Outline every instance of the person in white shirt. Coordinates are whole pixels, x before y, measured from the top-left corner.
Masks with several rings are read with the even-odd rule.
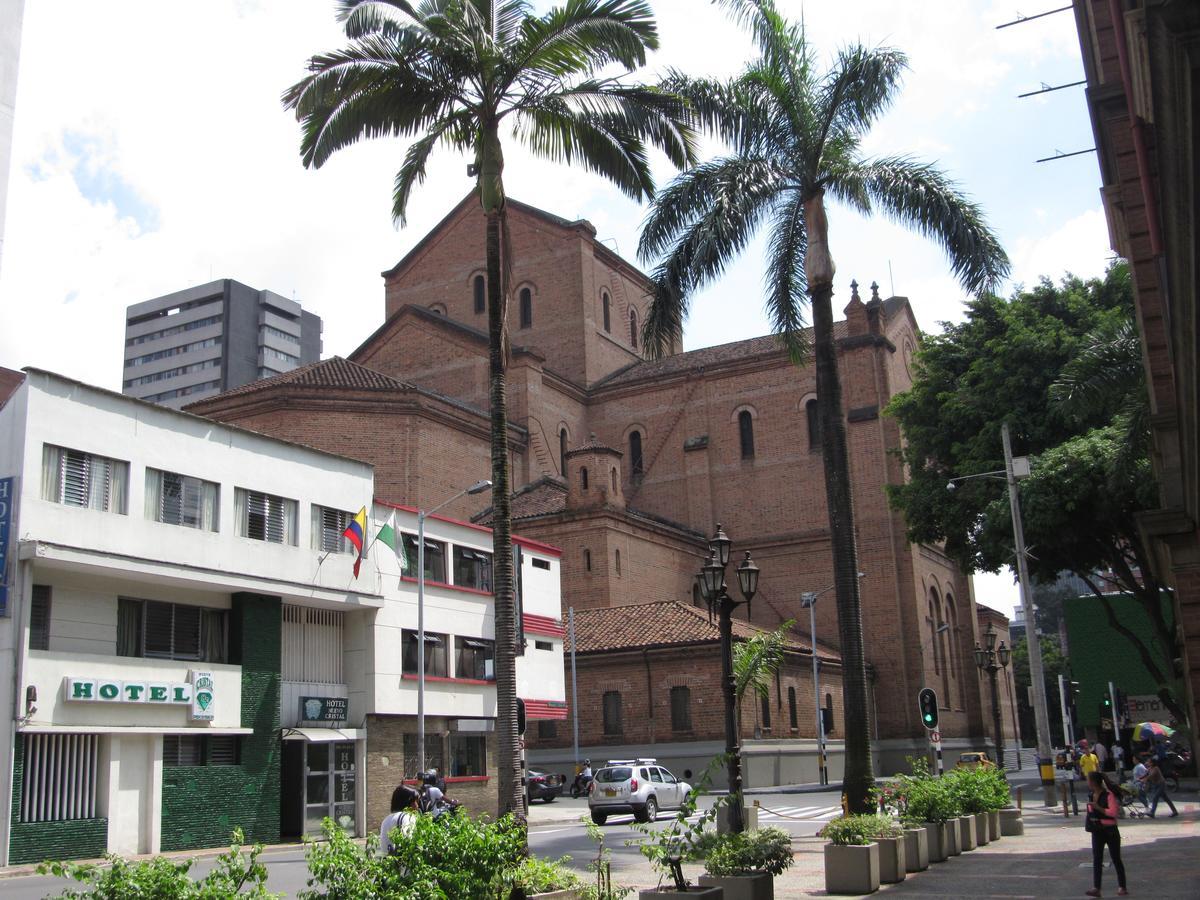
[[[1119,781],[1123,774],[1124,754],[1123,747],[1118,743],[1114,742],[1111,751],[1111,755],[1118,780]]]
[[[1138,760],[1133,770],[1132,776],[1137,789],[1139,798],[1143,805],[1148,805],[1146,793],[1147,781],[1149,775],[1148,768],[1145,763],[1145,755]]]
[[[1100,771],[1104,771],[1106,769],[1108,754],[1107,749],[1103,743],[1099,741],[1097,741],[1094,747],[1094,752],[1097,757]]]
[[[419,810],[419,793],[402,784],[393,791],[391,806],[392,813],[383,819],[380,829],[380,854],[385,856],[391,854],[393,847],[391,836],[393,830],[399,828],[403,835],[409,835],[415,826]]]

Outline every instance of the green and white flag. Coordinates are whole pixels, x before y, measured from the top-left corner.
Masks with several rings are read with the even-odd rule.
[[[399,560],[402,569],[407,568],[407,562],[403,540],[395,527],[395,513],[393,512],[378,533],[376,539],[392,549]]]

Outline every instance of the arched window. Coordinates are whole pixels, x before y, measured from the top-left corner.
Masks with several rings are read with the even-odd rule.
[[[603,733],[607,735],[618,735],[623,733],[622,718],[622,699],[619,691],[607,691],[603,693],[602,702]]]
[[[589,484],[588,471],[586,467],[581,467],[581,484],[582,490],[587,491],[589,488]]]
[[[939,625],[939,613],[938,609],[939,603],[936,590],[931,589],[931,598],[929,602],[927,622],[929,628],[934,659],[934,665],[935,675],[941,675],[941,655]]]
[[[530,288],[522,288],[519,294],[519,306],[520,328],[524,329],[532,326],[532,294]]]
[[[615,552],[615,571],[618,576],[622,575],[621,558],[620,549],[616,549]]]
[[[602,305],[603,327],[606,333],[611,333],[611,303],[609,294],[606,292],[602,292]]]
[[[794,687],[788,687],[789,718],[790,729],[793,731],[798,731],[798,710],[797,705],[796,692]]]
[[[699,585],[697,583],[693,583],[692,588],[692,602],[694,606],[699,607],[703,605],[701,593]]]
[[[741,454],[742,459],[754,458],[755,453],[753,423],[752,415],[749,410],[744,410],[739,413],[738,418]]]
[[[630,340],[631,346],[636,350],[638,346],[638,318],[636,309],[631,309],[629,314],[630,322]]]
[[[805,406],[810,451],[821,449],[821,431],[818,404],[816,399],[810,399]]]
[[[643,474],[644,470],[644,466],[642,444],[642,436],[639,430],[633,430],[629,436],[629,451],[631,476],[636,479],[640,478]]]
[[[560,453],[560,473],[565,477],[567,469],[566,460],[566,455],[568,451],[568,436],[566,428],[562,428],[559,433]]]
[[[769,695],[765,695],[761,697],[761,725],[764,730],[769,730],[771,727],[771,712]]]
[[[686,686],[675,686],[670,689],[671,723],[673,731],[691,731],[690,708],[690,688]]]
[[[833,709],[833,699],[831,694],[828,692],[825,696],[824,730],[827,735],[832,734],[834,730]]]
[[[589,572],[592,571],[592,565],[590,549],[585,548],[583,552],[585,568],[585,570]]]
[[[614,494],[618,492],[619,488],[618,482],[617,471],[615,467],[611,467],[611,489]]]
[[[481,274],[474,277],[473,282],[473,289],[474,311],[477,315],[486,312],[486,284],[484,276]]]

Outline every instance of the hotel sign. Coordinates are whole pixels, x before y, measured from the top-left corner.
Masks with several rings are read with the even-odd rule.
[[[300,717],[301,721],[318,722],[345,722],[348,717],[348,699],[340,697],[320,697],[302,696],[300,700]]]
[[[76,702],[133,703],[152,705],[185,705],[191,707],[191,719],[200,721],[214,719],[215,686],[211,672],[191,671],[189,683],[178,683],[137,681],[69,676],[64,676],[64,692],[66,700]]]

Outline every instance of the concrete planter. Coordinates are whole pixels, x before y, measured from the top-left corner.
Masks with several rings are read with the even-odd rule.
[[[971,815],[966,815],[958,818],[960,843],[960,847],[962,851],[972,851],[978,846],[977,841],[975,817]]]
[[[958,819],[952,818],[945,823],[945,837],[944,852],[947,857],[959,856],[963,851],[960,836],[961,833]]]
[[[673,900],[683,896],[703,898],[701,900],[724,900],[724,890],[720,887],[691,886],[686,892],[679,892],[672,888],[654,889],[645,889],[639,890],[639,900]]]
[[[723,888],[725,900],[774,900],[774,877],[769,873],[762,872],[735,876],[715,876],[704,874],[699,877],[700,886]]]
[[[948,828],[946,824],[937,822],[926,822],[923,827],[927,835],[929,860],[932,863],[945,862],[949,855],[949,846]]]
[[[976,837],[978,846],[984,846],[990,842],[990,829],[986,811],[972,815],[975,821]]]
[[[825,884],[827,892],[834,894],[864,895],[877,891],[880,885],[879,845],[875,843],[864,845],[838,845],[827,843],[824,849],[825,871]]]
[[[1004,836],[1019,836],[1024,834],[1024,829],[1022,816],[1020,810],[1013,808],[1006,808],[1001,810],[997,814],[999,819],[1000,833]]]
[[[905,838],[902,836],[895,838],[880,837],[875,839],[879,846],[879,877],[881,883],[896,883],[906,879],[906,851]]]
[[[929,843],[929,835],[927,829],[923,827],[905,828],[905,856],[906,872],[913,872],[922,871],[928,868],[930,862]]]
[[[989,834],[990,840],[994,842],[999,840],[1002,835],[999,811],[993,810],[987,813]]]

